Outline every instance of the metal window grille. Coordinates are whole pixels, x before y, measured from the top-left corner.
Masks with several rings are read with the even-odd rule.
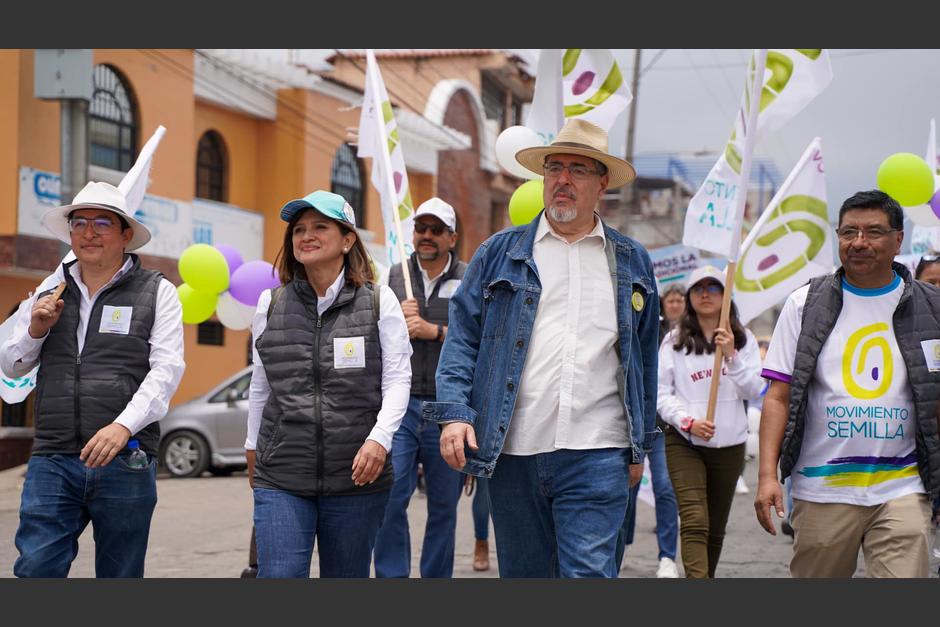
[[[357,227],[365,228],[365,215],[363,181],[361,161],[356,157],[354,152],[348,144],[342,144],[334,156],[331,168],[331,191],[344,197],[353,209],[355,214]]]
[[[106,65],[96,65],[93,72],[93,93],[89,111],[89,132],[90,163],[99,166],[126,172],[133,165],[136,154],[138,127],[136,108],[130,91],[126,83],[113,67]]]
[[[226,152],[223,140],[219,133],[210,130],[204,133],[199,141],[197,150],[196,189],[196,197],[204,198],[221,202],[226,202]]]
[[[224,346],[224,327],[219,321],[206,321],[198,324],[197,331],[197,344],[205,345]]]

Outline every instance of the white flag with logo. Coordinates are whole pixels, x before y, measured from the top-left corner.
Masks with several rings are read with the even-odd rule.
[[[35,387],[38,370],[38,365],[28,373],[20,377],[10,378],[4,373],[0,371],[0,398],[6,403],[13,404],[22,402]],[[26,315],[31,305],[31,299],[25,299],[20,304],[18,308],[0,327],[0,347],[13,335],[16,320],[22,315]]]
[[[770,307],[782,301],[792,292],[814,277],[831,272],[834,264],[832,228],[829,223],[823,161],[820,138],[815,138],[806,149],[798,163],[771,201],[749,235],[742,248],[734,279],[734,299],[737,305],[741,322],[745,324]]]
[[[165,126],[159,125],[153,136],[146,142],[133,166],[126,174],[118,186],[119,190],[124,194],[127,204],[127,213],[133,217],[143,201],[146,191],[153,156],[166,130]]]
[[[919,240],[933,240],[940,239],[940,227],[940,218],[929,204],[924,204],[913,207],[904,207],[904,211],[916,225],[912,233],[912,253],[925,252],[927,250],[916,250],[914,244]],[[934,173],[935,190],[940,189],[940,162],[937,154],[935,134],[935,120],[931,119],[926,151],[925,160]],[[921,229],[917,227],[926,227]]]
[[[396,211],[400,221],[400,237],[407,257],[413,252],[413,239],[414,209],[409,187],[399,132],[390,101],[372,49],[367,54],[366,86],[358,130],[358,148],[357,153],[360,158],[372,158],[371,182],[380,195],[388,261],[389,265],[401,262],[399,243],[399,231],[395,223]]]
[[[722,154],[689,204],[685,220],[683,244],[730,257],[738,251],[733,251],[735,231],[740,231],[740,217],[735,213],[737,191],[743,187],[741,177],[750,89],[754,67],[753,56],[748,68],[745,88],[731,136]],[[820,49],[776,49],[768,50],[762,86],[757,127],[758,136],[775,131],[800,111],[831,82],[832,72],[828,51]]]

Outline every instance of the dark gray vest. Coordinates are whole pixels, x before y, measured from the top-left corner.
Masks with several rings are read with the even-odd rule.
[[[68,269],[74,262],[64,266],[67,287],[62,296],[65,305],[60,318],[43,344],[37,380],[33,455],[77,454],[98,430],[113,422],[126,407],[150,370],[149,360],[150,352],[149,338],[155,317],[157,291],[162,274],[141,268],[137,255],[131,255],[133,268],[113,285],[103,290],[96,299],[88,321],[83,349],[79,356],[76,334],[79,322],[80,292]],[[132,308],[128,335],[99,332],[104,306]],[[153,423],[134,435],[145,452],[156,455],[160,433],[158,423]]]
[[[462,280],[467,264],[453,257],[451,266],[437,282],[426,304],[424,290],[424,283],[421,277],[416,254],[412,254],[408,261],[411,274],[411,281],[413,292],[418,303],[420,316],[433,324],[448,325],[448,310],[450,299],[438,297],[441,286],[448,280]],[[412,339],[412,375],[411,396],[436,396],[435,375],[443,342],[431,340]],[[389,270],[389,285],[401,302],[406,299],[403,273],[401,264],[396,264]]]
[[[893,317],[894,330],[906,369],[915,407],[915,442],[920,476],[930,497],[936,499],[940,488],[940,441],[937,413],[940,396],[940,373],[928,371],[920,343],[925,340],[940,339],[940,290],[928,284],[913,280],[907,268],[894,262],[894,269],[904,281],[903,292]],[[843,305],[842,286],[843,271],[841,267],[836,273],[812,279],[804,307],[802,327],[798,341],[790,391],[789,411],[780,458],[781,479],[788,477],[798,460],[804,433],[808,388],[812,381],[820,352],[838,320]]]
[[[393,479],[390,454],[379,478],[370,485],[356,487],[351,478],[353,459],[374,426],[382,403],[382,359],[372,285],[356,288],[347,283],[323,317],[317,315],[317,296],[305,278],[297,278],[280,290],[272,304],[266,329],[255,342],[271,389],[263,414],[257,442],[255,486],[284,490],[300,496],[362,494],[390,489]],[[348,345],[350,338],[362,338],[365,360],[365,367],[335,368],[334,345],[341,351],[352,350]]]

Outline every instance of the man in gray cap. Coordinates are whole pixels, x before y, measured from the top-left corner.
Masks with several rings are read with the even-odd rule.
[[[145,226],[127,213],[125,196],[111,184],[90,182],[70,204],[50,210],[42,217],[45,228],[71,246],[77,259],[64,263],[40,284],[27,307],[21,309],[12,337],[0,347],[0,367],[8,377],[21,376],[39,364],[35,404],[35,437],[24,484],[15,544],[20,554],[13,568],[18,577],[66,577],[78,550],[78,538],[89,522],[94,526],[96,576],[101,577],[142,577],[152,514],[156,503],[156,457],[159,438],[158,420],[164,416],[184,370],[181,307],[174,286],[159,273],[142,268],[139,257],[129,252],[146,244],[152,237]]]
[[[415,252],[408,260],[414,298],[407,299],[402,264],[395,264],[389,271],[389,285],[401,301],[413,346],[411,395],[407,413],[393,439],[392,456],[395,480],[374,550],[376,577],[409,577],[411,556],[407,506],[416,487],[418,462],[422,463],[427,491],[428,511],[420,564],[421,576],[431,578],[451,577],[453,572],[457,504],[463,483],[463,475],[447,466],[440,453],[439,429],[435,423],[423,421],[421,413],[422,402],[436,400],[435,376],[442,344],[447,332],[449,303],[464,274],[466,264],[456,258],[453,252],[457,239],[455,211],[451,205],[436,197],[421,204],[416,211],[413,241]]]

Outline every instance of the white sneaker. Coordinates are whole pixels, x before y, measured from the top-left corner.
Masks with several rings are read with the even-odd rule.
[[[678,578],[678,573],[676,564],[674,560],[664,556],[660,561],[656,576],[658,578]]]
[[[735,489],[735,494],[745,494],[749,493],[749,489],[744,481],[743,476],[739,476],[737,482]]]

